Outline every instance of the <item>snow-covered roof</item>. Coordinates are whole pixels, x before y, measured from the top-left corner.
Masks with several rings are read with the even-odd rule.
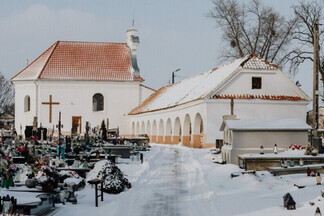
[[[236,131],[241,130],[249,130],[247,131],[254,130],[306,130],[310,130],[311,128],[306,122],[299,119],[287,118],[289,119],[247,119],[229,120],[225,120],[225,123],[228,128],[228,129]]]
[[[228,78],[235,74],[239,69],[266,70],[276,70],[279,68],[275,65],[271,64],[255,55],[249,55],[209,71],[186,79],[171,85],[165,86],[161,88],[153,94],[144,102],[129,113],[129,115],[133,115],[170,108],[193,101],[205,98],[213,98],[217,100],[218,96],[211,96],[212,93],[220,86],[226,82]],[[275,99],[288,100],[289,96],[285,96]],[[262,99],[266,99],[269,97],[259,98]],[[270,100],[271,96],[269,96]]]
[[[106,80],[129,81],[135,80],[142,81],[144,80],[140,77],[134,77],[132,71],[132,63],[130,50],[125,43],[90,42],[66,41],[57,41],[36,59],[24,69],[12,78],[13,81],[20,80],[48,79],[71,80]]]

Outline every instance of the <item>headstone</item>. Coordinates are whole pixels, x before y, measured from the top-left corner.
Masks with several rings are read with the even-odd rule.
[[[47,129],[45,128],[38,128],[37,131],[37,136],[39,140],[44,141],[42,140],[47,140]]]
[[[25,138],[30,138],[33,134],[33,126],[26,126],[25,131]]]
[[[320,153],[324,153],[324,149],[322,143],[322,139],[317,137],[313,137],[312,142],[313,142],[313,146],[317,149],[318,149],[319,154]]]

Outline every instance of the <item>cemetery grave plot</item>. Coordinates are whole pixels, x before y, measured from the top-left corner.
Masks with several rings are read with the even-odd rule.
[[[82,190],[87,186],[85,181],[88,174],[88,181],[94,175],[104,182],[103,192],[117,194],[131,188],[131,184],[116,165],[119,157],[126,158],[130,158],[130,152],[135,150],[133,145],[128,145],[122,144],[117,145],[103,140],[100,134],[94,132],[89,135],[89,127],[87,133],[88,138],[87,143],[79,135],[71,138],[60,136],[60,139],[43,128],[37,128],[36,131],[34,126],[25,128],[26,139],[20,139],[11,135],[5,139],[0,139],[0,162],[1,186],[6,189],[1,190],[3,193],[14,194],[18,201],[14,204],[10,211],[14,213],[34,214],[38,215],[55,210],[55,203],[60,204],[70,203],[77,204],[77,193]],[[89,174],[95,170],[100,170],[96,174]],[[100,168],[95,168],[103,164],[105,165]],[[25,199],[29,197],[34,199]],[[59,128],[61,127],[59,120]]]

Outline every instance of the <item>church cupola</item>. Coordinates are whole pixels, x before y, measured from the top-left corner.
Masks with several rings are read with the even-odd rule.
[[[139,68],[137,62],[137,47],[139,43],[139,37],[137,36],[136,35],[137,30],[133,27],[131,27],[126,33],[126,43],[130,50],[131,56],[132,69],[133,75],[135,78],[140,77],[140,73]]]

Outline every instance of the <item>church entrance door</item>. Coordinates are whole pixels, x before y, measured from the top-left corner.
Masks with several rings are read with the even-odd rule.
[[[72,134],[80,134],[81,132],[81,116],[72,116]]]

